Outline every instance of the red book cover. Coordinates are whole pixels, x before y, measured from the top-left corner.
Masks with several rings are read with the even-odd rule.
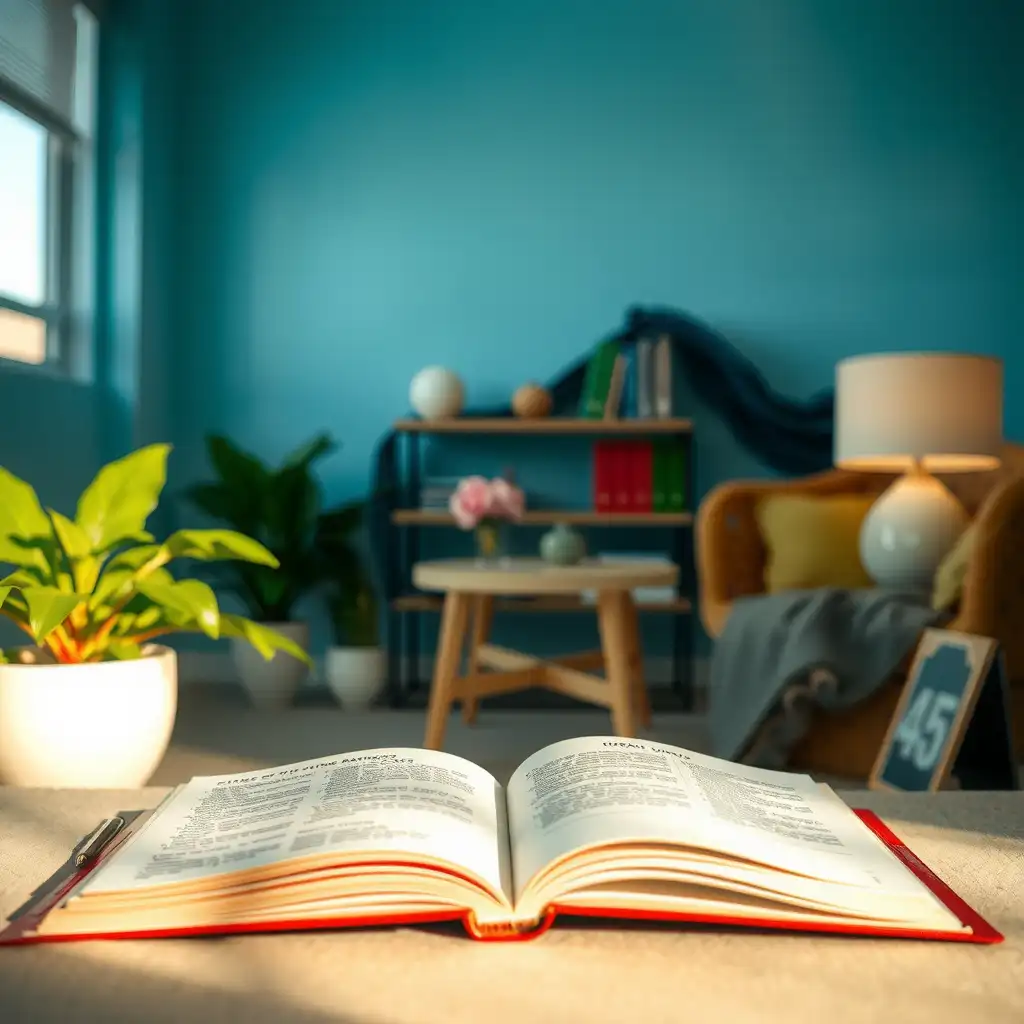
[[[612,501],[611,463],[608,448],[608,442],[598,441],[593,446],[593,457],[592,472],[594,496],[594,510],[600,512],[607,512],[611,510]]]
[[[650,513],[652,509],[653,475],[653,445],[650,440],[633,442],[633,470],[634,490],[633,511],[637,513]]]
[[[633,512],[632,455],[628,442],[614,442],[610,444],[612,453],[611,457],[612,465],[612,511],[620,513]]]
[[[88,933],[40,935],[35,931],[43,918],[120,845],[134,829],[130,825],[116,843],[96,861],[66,874],[58,873],[36,890],[30,903],[18,911],[0,935],[0,946],[99,939],[136,939],[335,929],[345,927],[390,926],[460,921],[470,938],[497,941],[535,939],[549,929],[557,918],[590,917],[608,920],[661,921],[683,926],[695,925],[775,931],[818,933],[987,944],[1001,943],[1005,937],[964,901],[922,862],[873,812],[856,809],[857,816],[969,931],[928,931],[873,924],[832,923],[826,920],[791,921],[744,917],[740,905],[734,913],[671,913],[613,908],[560,907],[556,902],[548,906],[542,918],[530,927],[500,924],[479,926],[469,912],[455,908],[413,913],[367,913],[361,916],[321,917],[209,926]],[[458,875],[453,869],[436,869]],[[366,867],[380,867],[376,861]]]

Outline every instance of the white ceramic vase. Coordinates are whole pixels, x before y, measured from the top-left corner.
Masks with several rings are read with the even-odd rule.
[[[325,664],[326,683],[333,694],[345,710],[364,710],[371,706],[383,687],[386,674],[386,654],[382,649],[374,647],[335,647],[328,648]]]
[[[232,639],[231,646],[232,659],[240,681],[254,707],[269,710],[283,709],[291,705],[298,690],[308,675],[308,666],[303,662],[284,652],[278,651],[268,661],[250,644],[240,639]],[[297,644],[304,650],[309,650],[309,625],[304,622],[284,622],[280,623],[261,623],[267,628],[279,633]]]
[[[0,664],[0,784],[26,787],[135,789],[145,786],[165,754],[173,729],[177,704],[177,663],[175,651],[154,644],[141,659],[84,664]]]

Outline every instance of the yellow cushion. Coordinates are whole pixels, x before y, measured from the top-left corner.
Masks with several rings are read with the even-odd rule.
[[[756,515],[768,554],[765,570],[765,586],[768,594],[785,590],[830,587],[853,589],[873,586],[872,581],[862,566],[859,555],[859,535],[862,521],[876,498],[870,495],[813,496],[777,494],[768,496],[759,502]]]
[[[936,572],[933,585],[932,606],[935,611],[946,611],[958,604],[962,594],[967,569],[973,549],[976,530],[973,522],[963,532],[956,543],[943,560]]]

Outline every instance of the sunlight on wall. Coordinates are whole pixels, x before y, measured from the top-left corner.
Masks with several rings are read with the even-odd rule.
[[[43,320],[6,309],[0,308],[0,357],[35,364],[43,364],[46,356],[46,326]]]

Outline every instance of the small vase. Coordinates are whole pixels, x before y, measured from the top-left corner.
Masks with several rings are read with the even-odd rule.
[[[488,520],[477,525],[474,532],[478,564],[497,564],[507,560],[505,523]]]
[[[540,543],[540,553],[543,560],[551,564],[568,566],[576,564],[584,558],[586,553],[586,546],[582,535],[564,523],[558,523],[549,531],[542,536]]]

